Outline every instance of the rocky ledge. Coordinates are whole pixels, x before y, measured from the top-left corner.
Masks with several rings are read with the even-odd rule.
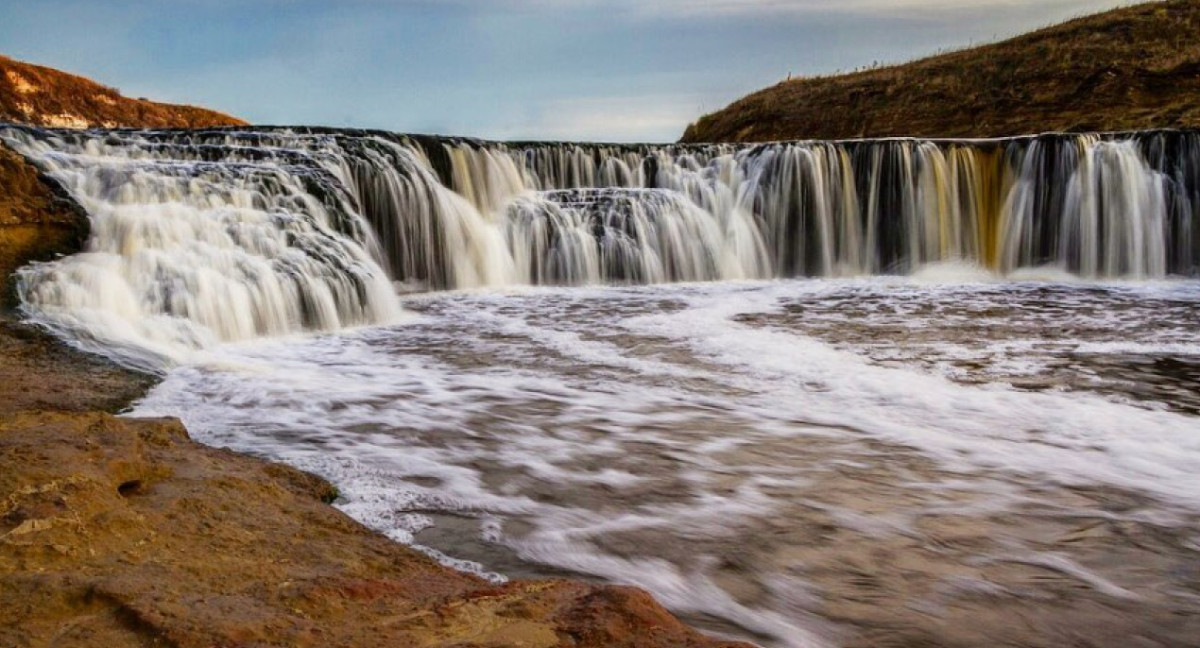
[[[0,314],[0,647],[139,646],[362,646],[687,647],[734,646],[706,638],[685,626],[639,589],[560,581],[521,581],[499,586],[447,568],[360,525],[328,504],[336,492],[328,482],[291,468],[192,442],[179,420],[136,420],[112,414],[142,394],[154,381],[73,350],[39,330],[16,322],[11,312]],[[0,149],[0,276],[29,259],[76,251],[83,238],[77,214],[19,158]]]

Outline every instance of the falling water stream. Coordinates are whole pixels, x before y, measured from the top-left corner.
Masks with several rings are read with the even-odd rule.
[[[262,128],[201,131],[57,131],[7,126],[0,137],[64,187],[92,218],[86,251],[20,271],[19,290],[28,316],[84,347],[165,376],[134,413],[181,416],[198,439],[298,465],[334,480],[345,512],[460,569],[493,578],[561,576],[640,585],[702,630],[772,646],[1194,645],[1200,631],[1200,260],[1200,134],[1188,132],[1045,136],[987,141],[898,140],[691,146],[501,143],[347,130]]]

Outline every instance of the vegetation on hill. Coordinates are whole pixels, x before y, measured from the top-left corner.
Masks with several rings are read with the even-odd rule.
[[[224,114],[197,107],[157,103],[149,100],[124,98],[117,90],[103,86],[85,78],[47,67],[29,64],[0,56],[0,122],[24,123],[40,126],[75,128],[104,127],[191,128],[224,125],[239,125],[245,122]]]
[[[837,76],[790,80],[750,95],[688,126],[683,142],[760,141],[807,139],[845,139],[894,136],[935,137],[999,137],[1051,131],[1107,131],[1200,126],[1200,0],[1172,0],[1143,4],[1085,17],[995,44],[948,53],[902,65]]]

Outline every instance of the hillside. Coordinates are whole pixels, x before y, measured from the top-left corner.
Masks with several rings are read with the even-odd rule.
[[[940,137],[994,137],[1053,131],[1101,131],[1200,126],[1200,0],[1175,0],[1138,5],[1082,18],[998,43],[945,54],[902,65],[838,76],[789,80],[746,97],[688,127],[682,142],[759,141],[803,139],[842,139],[891,136]]]
[[[125,98],[117,91],[84,78],[47,67],[29,64],[0,56],[0,122],[15,122],[44,126],[74,128],[103,127],[202,127],[218,125],[239,125],[245,122],[221,113],[197,107],[158,103],[147,100]]]

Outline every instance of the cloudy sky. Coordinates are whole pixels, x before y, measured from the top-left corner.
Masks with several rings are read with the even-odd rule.
[[[990,41],[1064,19],[1125,4],[1120,0],[0,0],[0,53],[82,74],[135,96],[199,104],[229,112],[256,123],[355,126],[508,139],[563,139],[620,141],[669,141],[677,139],[688,122],[754,90],[793,75],[825,74],[880,62],[899,62],[942,49]]]

